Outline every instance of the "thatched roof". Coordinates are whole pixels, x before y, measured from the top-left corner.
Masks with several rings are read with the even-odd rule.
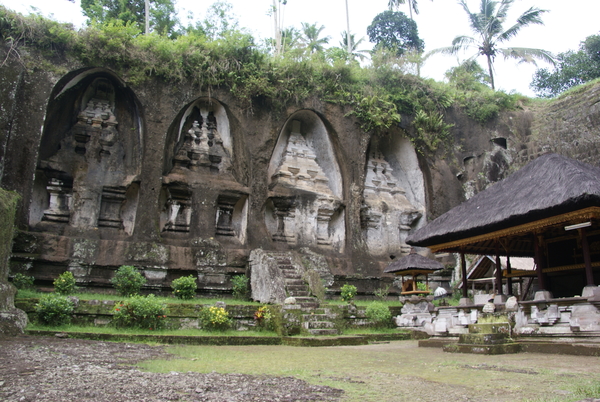
[[[424,274],[439,270],[445,267],[439,262],[423,256],[411,251],[411,253],[390,263],[383,272],[385,273],[408,274]]]
[[[600,169],[556,154],[547,154],[536,159],[512,175],[477,194],[470,199],[437,218],[408,237],[407,243],[416,246],[429,246],[467,238],[569,212],[600,205]]]

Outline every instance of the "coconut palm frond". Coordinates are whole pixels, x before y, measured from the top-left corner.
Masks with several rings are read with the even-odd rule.
[[[501,42],[506,41],[514,37],[519,33],[521,29],[527,26],[535,24],[540,25],[544,25],[540,15],[548,11],[535,8],[530,8],[517,19],[517,23],[508,29],[499,36],[498,41]]]
[[[519,62],[525,62],[532,63],[536,66],[536,60],[542,60],[554,65],[555,61],[554,55],[548,51],[540,49],[528,48],[519,48],[514,47],[508,48],[498,49],[498,52],[503,55],[505,59],[509,58],[519,60]]]

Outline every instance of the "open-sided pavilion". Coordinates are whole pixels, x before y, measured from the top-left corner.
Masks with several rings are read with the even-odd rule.
[[[465,254],[494,255],[497,261],[496,266],[501,267],[500,256],[507,256],[507,290],[512,290],[510,257],[534,257],[538,286],[535,299],[580,296],[599,301],[600,265],[600,169],[556,154],[546,154],[534,160],[518,171],[437,218],[408,237],[407,243],[413,246],[428,247],[433,252],[449,252],[460,253],[463,283],[463,297],[467,299],[467,291]],[[496,269],[496,287],[502,300],[502,269]]]

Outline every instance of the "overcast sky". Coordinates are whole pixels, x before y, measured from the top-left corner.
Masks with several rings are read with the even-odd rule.
[[[518,36],[509,42],[507,46],[540,48],[556,53],[578,48],[580,42],[588,36],[600,33],[600,0],[515,0],[504,29],[515,23],[516,17],[532,6],[550,11],[542,16],[546,25],[526,27]],[[456,0],[418,0],[420,14],[414,16],[418,26],[420,36],[425,42],[425,52],[450,45],[453,38],[458,35],[472,35],[465,12]],[[289,0],[284,11],[284,26],[300,27],[301,22],[316,23],[325,26],[324,36],[331,36],[330,45],[339,46],[342,31],[346,30],[345,0]],[[240,25],[250,30],[256,37],[267,38],[273,36],[273,23],[268,14],[272,0],[229,0]],[[0,0],[0,4],[20,12],[27,13],[33,5],[45,16],[51,15],[58,21],[71,22],[78,26],[85,25],[85,19],[80,12],[79,0],[72,3],[67,0]],[[515,61],[498,58],[495,65],[497,88],[533,96],[529,86],[536,67],[529,64],[517,65]],[[371,47],[365,30],[377,14],[386,10],[388,0],[348,0],[351,32],[358,38],[365,37],[365,48]],[[437,55],[429,58],[421,70],[422,76],[442,80],[447,69],[458,64],[457,57]],[[188,12],[192,11],[196,19],[203,19],[206,10],[213,0],[175,0],[182,23],[186,23]],[[472,12],[478,9],[479,0],[466,0]],[[400,10],[408,14],[408,6],[401,6]],[[463,59],[470,57],[472,52],[459,56]],[[543,62],[539,62],[538,67],[547,67]],[[480,64],[485,67],[485,60],[479,59]]]

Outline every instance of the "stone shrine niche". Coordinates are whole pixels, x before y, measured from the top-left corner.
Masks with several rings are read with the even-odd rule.
[[[219,236],[236,237],[241,243],[245,242],[247,223],[248,196],[244,194],[220,194],[217,200],[217,208],[215,222],[215,235]]]
[[[411,230],[417,227],[421,217],[425,214],[423,180],[413,148],[407,140],[399,139],[379,139],[374,137],[371,142],[368,153],[363,196],[363,203],[361,207],[361,225],[364,237],[369,251],[376,255],[392,255],[397,256],[410,253],[410,247],[404,242]]]
[[[165,160],[165,174],[170,175],[181,175],[188,176],[187,181],[194,181],[199,177],[196,172],[203,174],[229,174],[231,170],[232,145],[229,130],[229,123],[225,109],[219,102],[203,98],[189,105],[184,111],[179,121],[174,124],[175,135],[171,134],[173,146],[167,153]]]
[[[43,229],[53,230],[48,225],[63,225],[83,229],[102,228],[121,231],[129,235],[133,233],[139,190],[138,178],[141,162],[141,131],[138,104],[130,90],[117,78],[109,72],[97,68],[71,73],[59,82],[54,89],[49,102],[40,147],[29,220],[30,225],[47,225]]]
[[[345,241],[345,233],[344,208],[342,200],[342,193],[343,184],[337,160],[325,126],[319,117],[312,111],[301,111],[293,115],[286,124],[279,138],[269,166],[269,184],[270,196],[265,207],[265,222],[273,241],[291,245],[316,246],[343,252]]]
[[[161,231],[165,232],[188,233],[190,229],[192,210],[192,190],[189,185],[182,183],[173,183],[163,187],[161,196],[163,208],[160,218]]]

